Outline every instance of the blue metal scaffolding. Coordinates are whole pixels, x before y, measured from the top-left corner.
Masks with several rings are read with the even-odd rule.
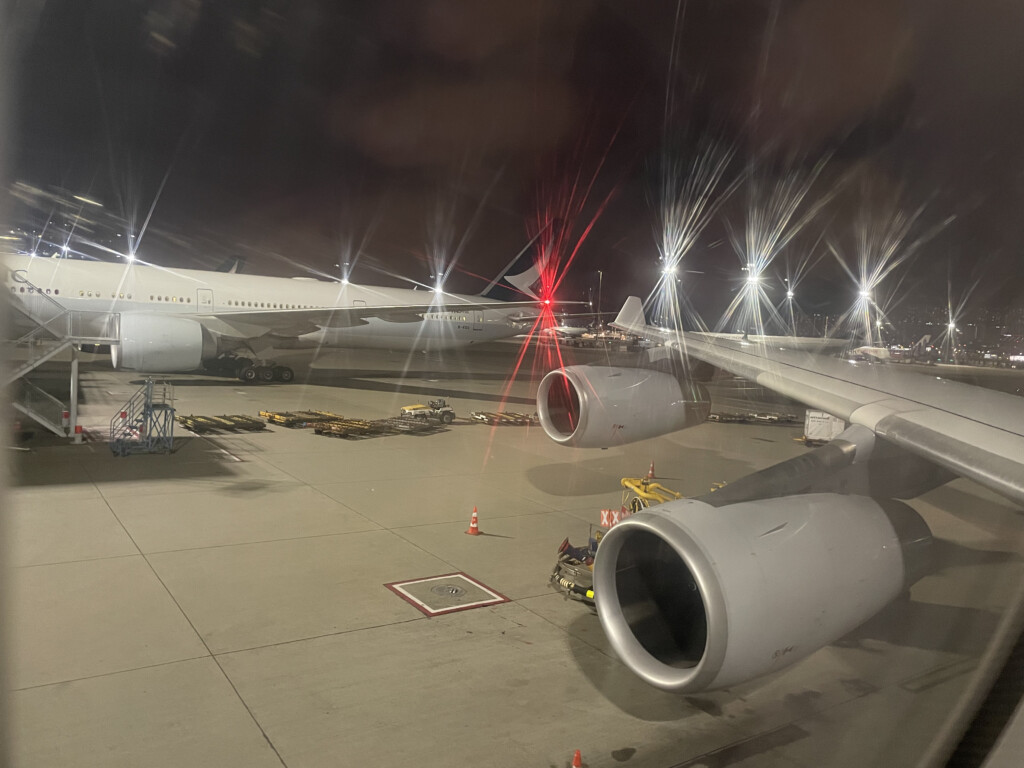
[[[166,382],[158,385],[148,378],[145,383],[110,421],[110,446],[115,455],[124,456],[137,453],[170,453],[173,448],[173,434],[175,410],[173,406],[173,387]]]

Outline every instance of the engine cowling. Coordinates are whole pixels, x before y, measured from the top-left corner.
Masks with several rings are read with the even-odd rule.
[[[633,516],[613,527],[602,539],[594,566],[594,587],[599,617],[610,642],[624,663],[648,683],[668,691],[686,693],[732,686],[783,668],[843,636],[873,616],[930,568],[931,534],[925,522],[904,503],[833,494],[808,494],[715,507],[695,499],[669,502]]]
[[[111,346],[111,357],[114,368],[151,372],[155,373],[189,371],[199,368],[202,361],[216,356],[216,344],[198,321],[186,317],[138,313],[123,313],[120,318],[120,342]]]
[[[697,425],[705,421],[710,410],[710,400],[704,387],[696,382],[681,381],[671,374],[648,369],[589,366],[572,366],[549,372],[540,382],[537,398],[538,416],[547,435],[556,442],[575,447],[610,447],[658,436]]]

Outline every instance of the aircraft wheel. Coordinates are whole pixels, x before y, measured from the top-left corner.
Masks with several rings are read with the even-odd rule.
[[[255,370],[258,378],[260,382],[265,383],[271,382],[274,380],[275,376],[273,368],[266,366],[258,366]]]
[[[252,368],[252,361],[244,358],[239,358],[234,361],[234,371],[236,376],[241,379],[243,370],[248,367]]]
[[[294,380],[294,372],[290,367],[284,366],[279,366],[274,368],[274,375],[276,379],[284,383],[289,383]]]
[[[257,369],[250,365],[246,365],[241,367],[238,374],[238,378],[245,383],[253,383],[257,381],[258,378]]]

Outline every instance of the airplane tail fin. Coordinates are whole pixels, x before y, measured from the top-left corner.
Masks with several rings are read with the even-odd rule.
[[[544,267],[544,260],[534,264],[531,248],[539,235],[538,234],[516,255],[479,295],[484,298],[496,301],[523,301],[526,297],[540,300],[539,295],[541,271]]]
[[[639,297],[633,296],[629,296],[621,309],[615,319],[610,325],[618,330],[636,334],[641,334],[647,326],[642,301]]]
[[[238,256],[234,257],[230,257],[220,264],[214,271],[224,273],[234,274],[239,273],[246,263],[247,259],[245,256]]]

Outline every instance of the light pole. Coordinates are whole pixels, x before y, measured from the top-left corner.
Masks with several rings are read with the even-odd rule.
[[[598,296],[597,306],[598,322],[599,327],[603,327],[603,320],[601,314],[601,301],[603,277],[603,271],[598,269],[597,273],[599,277]]]

